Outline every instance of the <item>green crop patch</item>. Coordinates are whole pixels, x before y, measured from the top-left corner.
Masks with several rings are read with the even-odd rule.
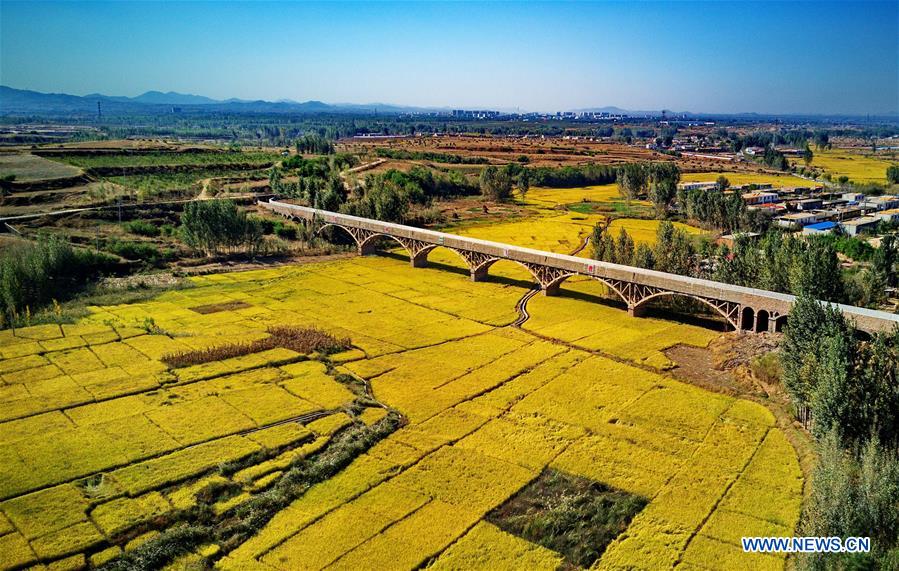
[[[570,475],[547,468],[533,481],[508,501],[490,513],[486,519],[503,530],[562,554],[571,565],[588,567],[601,556],[607,546],[628,527],[631,521],[649,502],[644,498],[614,489],[588,479]]]

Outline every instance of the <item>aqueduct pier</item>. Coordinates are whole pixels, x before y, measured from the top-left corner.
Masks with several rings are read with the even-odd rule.
[[[665,296],[682,296],[697,300],[713,308],[736,329],[750,331],[779,331],[783,326],[795,298],[791,295],[587,259],[364,218],[270,200],[258,205],[291,219],[317,223],[322,227],[334,226],[344,229],[355,241],[361,255],[374,253],[379,238],[388,237],[399,243],[408,253],[413,267],[426,267],[428,254],[437,247],[444,247],[457,253],[468,265],[472,280],[480,281],[486,278],[491,265],[500,260],[509,260],[520,264],[529,271],[546,295],[556,295],[562,282],[573,275],[587,276],[603,283],[626,303],[630,315],[639,315],[651,300]],[[841,304],[839,308],[859,329],[870,333],[890,331],[899,325],[899,315]]]

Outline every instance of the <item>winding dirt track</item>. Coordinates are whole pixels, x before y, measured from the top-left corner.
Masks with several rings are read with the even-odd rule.
[[[530,317],[527,311],[527,304],[529,300],[537,294],[540,290],[539,286],[535,286],[531,289],[530,289],[520,298],[516,304],[516,310],[520,316],[512,323],[512,327],[521,327]],[[571,252],[570,255],[576,255],[582,251],[589,244],[590,236],[588,235],[583,240],[580,245]]]

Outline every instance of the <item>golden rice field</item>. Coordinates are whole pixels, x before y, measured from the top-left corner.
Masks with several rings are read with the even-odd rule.
[[[530,189],[526,195],[525,203],[536,206],[552,208],[556,206],[581,202],[610,202],[623,201],[616,183],[574,188],[551,188],[535,187]],[[649,201],[632,201],[637,204],[649,205]]]
[[[763,173],[743,172],[705,172],[701,173],[681,173],[681,182],[715,182],[719,176],[725,176],[732,185],[763,184],[770,184],[775,187],[808,187],[814,184],[813,182],[802,178],[791,175],[780,175]]]
[[[885,156],[874,156],[869,152],[862,152],[843,149],[823,150],[815,150],[811,166],[820,168],[831,174],[834,179],[840,176],[846,176],[851,180],[857,182],[871,182],[886,183],[886,169],[892,164],[898,163]]]
[[[608,229],[612,236],[617,238],[621,229],[625,229],[631,237],[637,244],[642,243],[651,244],[655,243],[660,220],[620,218],[612,221]],[[699,228],[678,222],[673,222],[674,227],[689,234],[697,236],[706,232]]]
[[[583,244],[584,239],[591,236],[595,225],[606,220],[605,216],[594,214],[581,214],[574,212],[558,215],[551,215],[530,220],[471,227],[460,230],[459,234],[478,238],[560,253],[570,253]],[[655,244],[657,231],[661,221],[653,219],[615,218],[609,225],[609,230],[615,238],[623,227],[637,243]],[[693,235],[703,234],[702,229],[678,222],[673,222],[674,227]],[[585,249],[578,255],[589,256],[590,249]]]
[[[148,302],[91,308],[91,315],[75,324],[33,326],[0,335],[0,569],[97,567],[156,539],[169,523],[199,506],[223,522],[273,487],[295,463],[326,449],[341,429],[378,423],[387,410],[361,402],[346,378],[363,379],[379,402],[400,412],[408,422],[359,455],[341,472],[315,485],[235,545],[203,544],[168,567],[183,570],[204,561],[233,570],[476,568],[556,569],[561,555],[499,529],[483,519],[548,467],[642,496],[649,502],[592,567],[599,569],[783,569],[784,557],[741,553],[740,536],[792,535],[799,515],[803,479],[794,451],[763,406],[682,384],[657,371],[668,365],[661,350],[678,343],[705,345],[713,334],[704,329],[660,320],[631,318],[623,311],[571,296],[533,298],[525,330],[510,327],[522,286],[502,279],[473,284],[467,276],[439,267],[416,269],[392,257],[367,257],[273,269],[196,277],[192,288],[168,292]],[[258,339],[273,325],[318,326],[353,341],[352,349],[334,356],[331,364],[283,348],[174,370],[160,360],[167,353]],[[240,309],[201,314],[190,308],[236,301],[247,304]],[[596,286],[575,280],[569,290],[593,295]]]

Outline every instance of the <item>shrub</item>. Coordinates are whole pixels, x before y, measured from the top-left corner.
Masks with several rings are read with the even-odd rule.
[[[167,251],[161,251],[158,247],[151,243],[145,242],[127,241],[111,240],[107,245],[105,249],[110,252],[128,260],[137,261],[141,261],[149,265],[158,265],[171,257],[171,252]]]
[[[767,383],[771,383],[779,381],[781,374],[781,369],[779,357],[777,353],[771,352],[753,359],[751,363],[751,369],[754,376],[760,380]]]
[[[295,240],[298,235],[297,227],[292,224],[286,224],[280,221],[279,221],[274,224],[274,232],[277,237],[284,239]]]
[[[271,235],[274,231],[276,224],[284,224],[279,221],[275,221],[268,218],[260,218],[260,222],[262,226],[262,231],[264,235]]]
[[[124,227],[127,232],[138,235],[150,237],[155,237],[160,235],[160,229],[151,223],[141,220],[134,220],[124,224]]]
[[[51,301],[67,298],[85,284],[89,279],[113,264],[112,258],[85,250],[77,250],[62,240],[54,237],[9,248],[0,255],[0,325],[15,322],[17,313],[34,309]]]

